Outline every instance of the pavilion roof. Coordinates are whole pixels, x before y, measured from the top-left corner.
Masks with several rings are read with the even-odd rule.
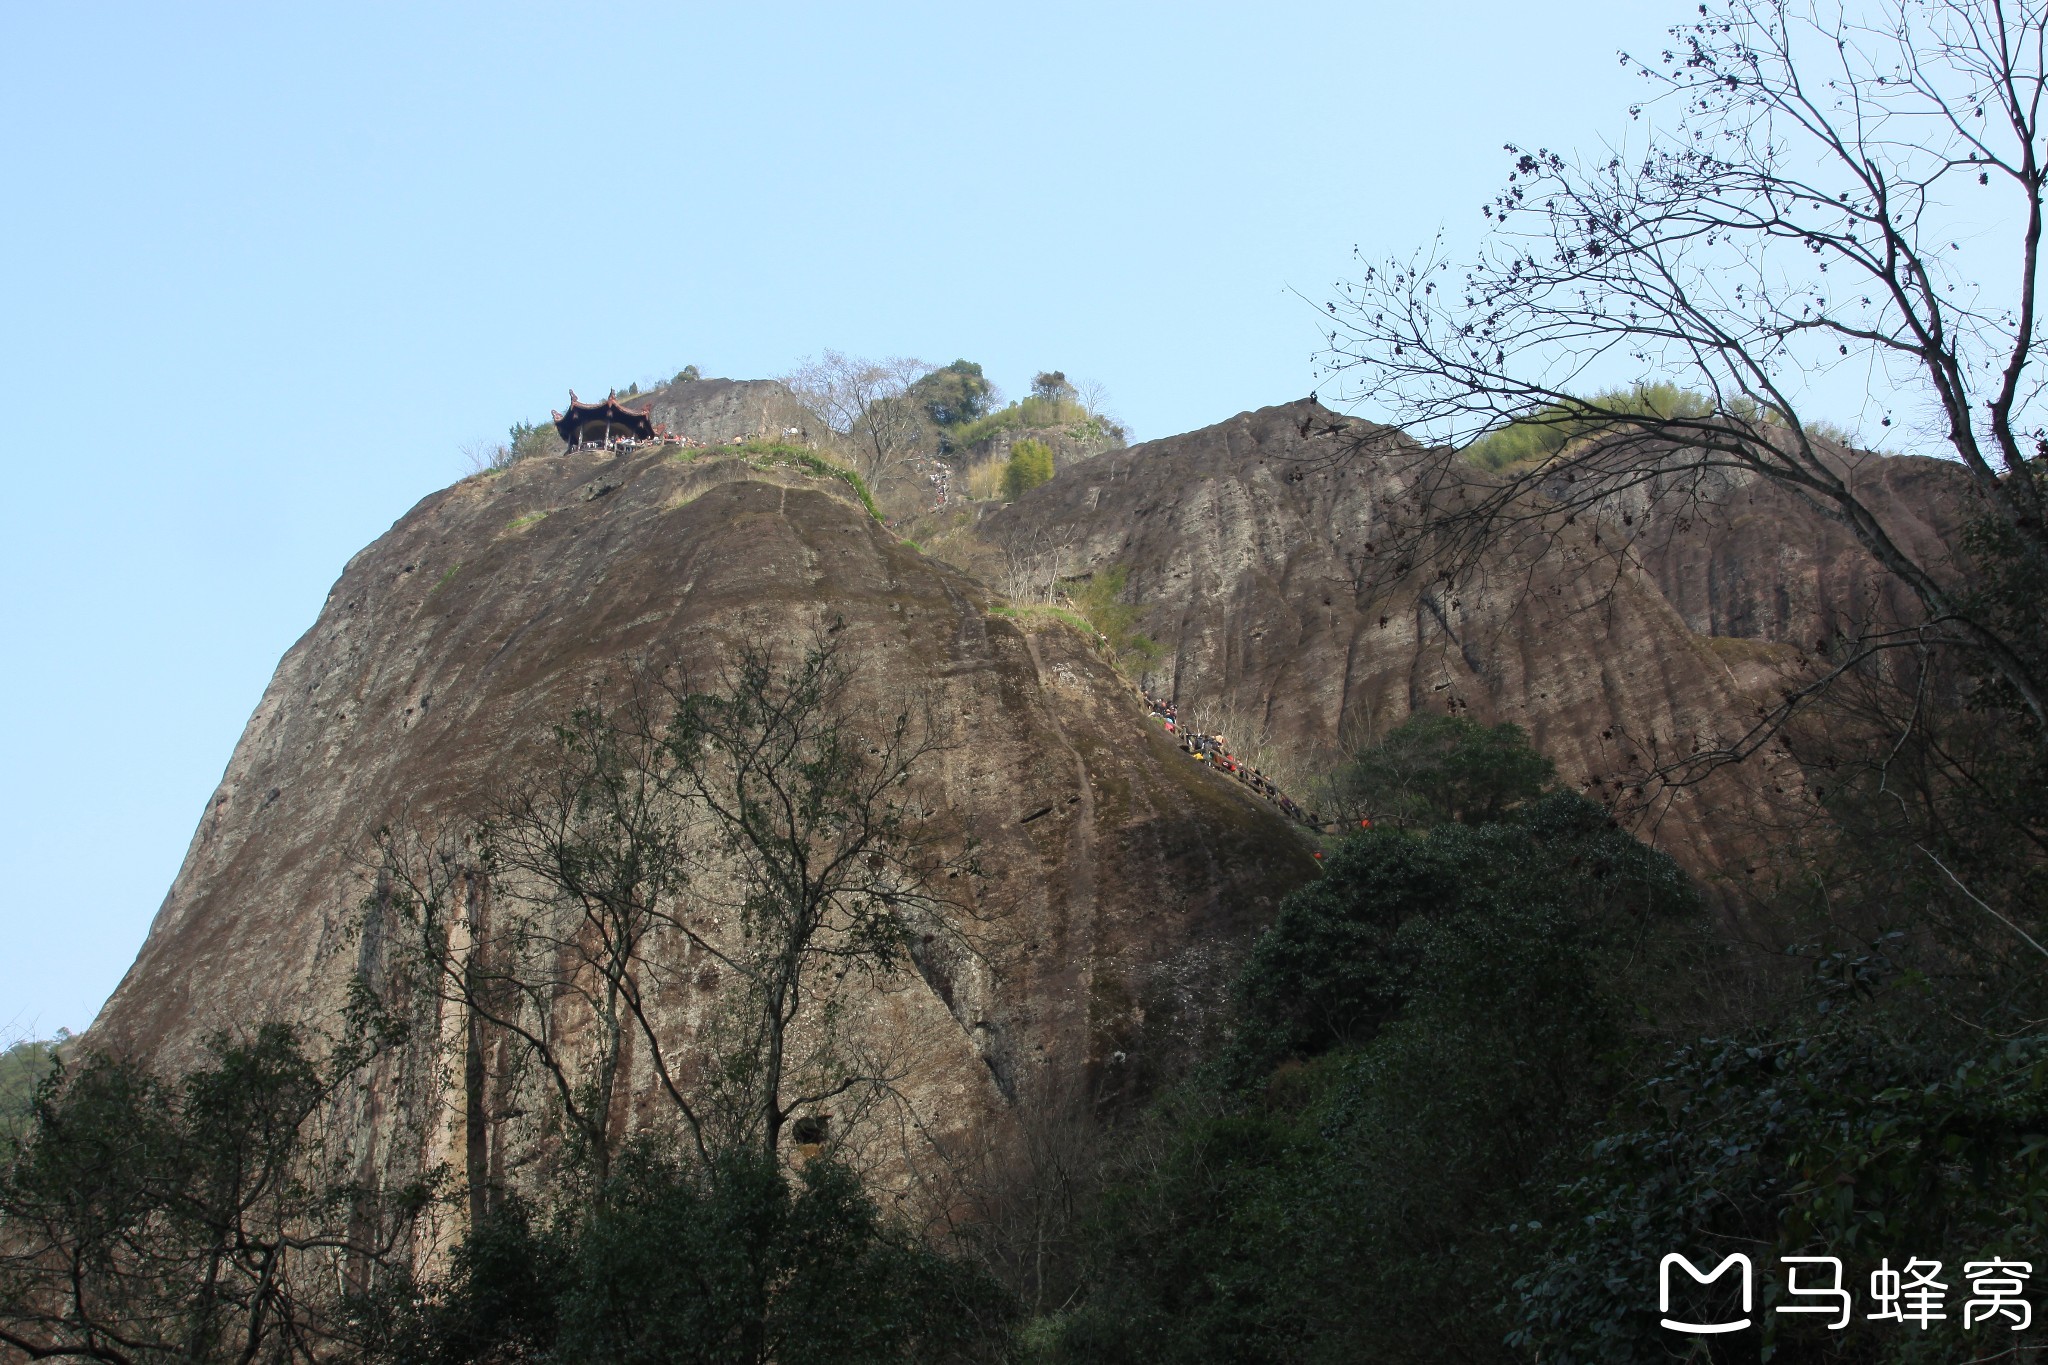
[[[567,412],[550,411],[558,432],[565,441],[573,443],[577,431],[586,423],[602,421],[626,428],[639,438],[650,439],[657,434],[651,415],[651,399],[647,407],[635,409],[618,402],[615,389],[601,402],[587,402],[579,399],[572,388],[569,395],[570,400]]]

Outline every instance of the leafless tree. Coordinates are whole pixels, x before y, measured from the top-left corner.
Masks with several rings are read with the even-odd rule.
[[[1559,426],[1562,449],[1490,478],[1443,448],[1412,467],[1417,532],[1393,550],[1396,567],[1456,575],[1515,530],[1549,536],[1574,521],[1624,549],[1652,523],[1693,515],[1744,482],[1765,479],[1846,528],[1916,600],[1920,616],[1849,643],[1843,670],[1878,652],[1938,642],[1972,658],[2032,719],[2037,743],[2048,745],[2048,650],[2043,649],[2037,586],[2048,582],[2038,288],[2048,150],[2041,123],[2048,7],[2008,0],[1884,0],[1861,12],[1792,0],[1720,0],[1677,29],[1660,60],[1632,63],[1652,90],[1637,110],[1640,144],[1587,159],[1516,148],[1507,188],[1487,206],[1489,239],[1475,262],[1455,269],[1442,242],[1408,259],[1374,264],[1327,305],[1328,368],[1346,398],[1375,404],[1396,422],[1456,442],[1505,418]],[[1834,374],[1867,382],[1881,430],[1918,416],[1960,467],[1971,539],[1932,553],[1910,547],[1864,490],[1867,455],[1838,445],[1800,411]],[[1635,395],[1588,399],[1587,390],[1629,383],[1675,382],[1708,400],[1659,408]],[[1763,744],[1802,697],[1820,692],[1839,669],[1804,688],[1721,760]]]
[[[657,1104],[700,1158],[743,1145],[775,1158],[793,1119],[895,1079],[888,1055],[839,1029],[845,982],[882,978],[908,961],[912,939],[953,933],[960,901],[934,889],[971,862],[935,851],[930,813],[903,794],[910,775],[939,745],[915,702],[888,716],[858,714],[848,699],[849,676],[828,634],[793,661],[744,646],[717,680],[639,666],[612,702],[589,701],[556,727],[547,756],[461,838],[436,840],[413,830],[379,832],[376,907],[405,926],[424,981],[464,1016],[465,1096],[473,1148],[493,1115],[486,1054],[509,1047],[531,1074],[597,1191],[626,1136],[628,1067],[644,1067]],[[471,1151],[471,1215],[485,1207],[484,1172]]]
[[[480,438],[463,444],[460,449],[467,475],[474,475],[507,467],[514,462],[515,457],[512,448],[504,443]]]
[[[1099,380],[1083,378],[1075,381],[1078,399],[1084,408],[1092,415],[1103,415],[1109,398],[1108,386]]]
[[[1068,527],[1057,530],[1039,529],[1022,545],[1004,545],[999,587],[1010,600],[1023,603],[1046,604],[1065,600],[1059,584],[1074,571],[1077,528]]]
[[[1036,1316],[1061,1310],[1081,1295],[1085,1279],[1086,1221],[1099,1195],[1107,1129],[1095,1112],[1095,1100],[1080,1077],[1046,1071],[1024,1085],[1007,1123],[983,1127],[962,1150],[949,1150],[942,1144],[917,1144],[912,1165],[922,1179],[924,1200],[933,1208],[932,1231],[981,1260]]]
[[[935,434],[920,405],[908,396],[910,387],[933,367],[909,356],[881,360],[850,356],[828,349],[815,359],[807,359],[781,381],[843,438],[860,473],[874,490],[909,473],[908,466],[935,444]]]

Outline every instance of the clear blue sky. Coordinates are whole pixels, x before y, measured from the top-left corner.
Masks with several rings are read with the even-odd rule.
[[[1171,434],[1310,391],[1317,325],[1307,304],[1350,268],[1350,250],[1403,251],[1447,225],[1463,233],[1504,173],[1504,140],[1589,149],[1624,128],[1633,86],[1614,53],[1650,49],[1691,4],[1620,0],[1110,5],[449,5],[12,4],[0,11],[4,272],[9,522],[0,549],[0,1039],[86,1025],[137,950],[233,745],[281,653],[307,628],[343,563],[422,496],[463,472],[458,447],[584,393],[698,364],[706,375],[769,377],[818,349],[978,360],[1014,395],[1040,367],[1100,379],[1140,438]]]

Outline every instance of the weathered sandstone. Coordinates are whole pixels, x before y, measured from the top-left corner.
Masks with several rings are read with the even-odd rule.
[[[997,613],[985,588],[896,541],[829,478],[646,449],[619,456],[584,451],[525,462],[430,495],[347,566],[311,630],[286,654],[234,754],[137,960],[91,1030],[99,1044],[176,1063],[209,1031],[275,1017],[330,1023],[351,975],[386,976],[388,944],[349,932],[362,897],[365,838],[379,823],[402,818],[448,823],[510,776],[538,737],[622,657],[656,652],[711,664],[742,638],[792,652],[831,622],[862,699],[879,708],[928,689],[945,747],[917,781],[919,797],[976,842],[989,958],[964,980],[905,972],[867,1016],[873,1027],[923,1039],[905,1099],[937,1134],[976,1131],[1052,1079],[1115,1094],[1143,1073],[1163,999],[1218,965],[1312,864],[1299,837],[1265,805],[1183,759],[1143,717],[1140,701],[1071,629],[1032,631]],[[429,1057],[391,1059],[359,1106],[363,1140],[386,1144],[370,1164],[393,1175],[446,1153],[445,1079]]]

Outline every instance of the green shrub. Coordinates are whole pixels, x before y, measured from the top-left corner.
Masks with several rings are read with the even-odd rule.
[[[809,448],[774,441],[750,440],[734,446],[718,447],[706,454],[737,455],[762,468],[779,464],[803,468],[821,477],[834,478],[844,482],[857,496],[866,510],[878,521],[883,520],[865,481],[857,471],[825,459]]]
[[[1592,434],[1611,421],[1611,416],[1595,420],[1585,415],[1589,407],[1605,414],[1622,413],[1665,418],[1709,416],[1715,409],[1711,398],[1667,384],[1641,385],[1603,392],[1582,404],[1571,402],[1555,404],[1483,435],[1464,450],[1466,459],[1485,468],[1497,470],[1509,465],[1552,455],[1578,436]]]
[[[954,449],[971,448],[1004,431],[1062,429],[1071,437],[1082,440],[1122,437],[1123,429],[1105,416],[1091,412],[1082,404],[1069,398],[1048,398],[1032,396],[945,432],[947,444]]]
[[[1015,500],[1025,493],[1050,481],[1055,473],[1053,450],[1046,443],[1031,439],[1017,441],[1012,448],[1005,471],[1005,494],[1008,499]]]
[[[1156,642],[1135,629],[1142,610],[1139,606],[1122,600],[1128,584],[1128,569],[1117,564],[1100,570],[1077,588],[1070,587],[1070,595],[1089,627],[1100,637],[1113,661],[1142,670],[1156,663],[1162,653]]]
[[[1664,419],[1706,418],[1716,411],[1712,398],[1663,382],[1605,391],[1582,403],[1571,399],[1548,406],[1482,435],[1466,448],[1464,458],[1491,471],[1553,455],[1575,439],[1625,424],[1628,415]],[[1854,446],[1853,433],[1835,423],[1818,419],[1802,424],[1809,438],[1846,447]],[[1767,411],[1746,400],[1737,400],[1730,409],[1739,420],[1750,422],[1763,417],[1783,423],[1783,414]]]
[[[1550,1216],[1557,1170],[1623,1083],[1630,1023],[1645,994],[1635,954],[1652,922],[1689,914],[1696,899],[1676,865],[1612,827],[1599,806],[1556,791],[1491,825],[1444,824],[1426,834],[1374,829],[1347,840],[1319,880],[1290,895],[1238,978],[1238,1035],[1224,1066],[1156,1111],[1148,1132],[1121,1145],[1132,1155],[1095,1221],[1094,1294],[1059,1330],[1054,1359],[1103,1362],[1506,1361],[1515,1312],[1502,1291],[1531,1264],[1513,1227]]]
[[[57,1040],[24,1039],[0,1051],[0,1139],[19,1132],[30,1117],[37,1088],[56,1063],[58,1045],[70,1035],[61,1032]]]
[[[1421,713],[1355,753],[1329,780],[1329,804],[1348,822],[1367,816],[1376,823],[1420,827],[1447,822],[1479,823],[1498,820],[1519,803],[1535,798],[1555,777],[1553,764],[1530,745],[1525,733],[1511,722],[1489,727],[1463,717]]]
[[[509,439],[506,449],[506,463],[515,463],[524,459],[560,453],[565,447],[552,423],[533,423],[521,421],[513,424],[509,431]]]

